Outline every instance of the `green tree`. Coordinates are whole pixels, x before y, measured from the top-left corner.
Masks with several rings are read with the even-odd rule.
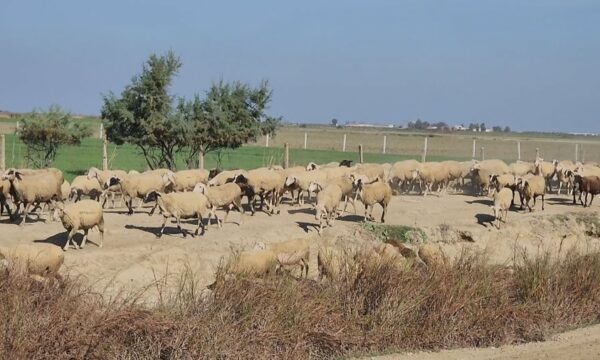
[[[509,133],[511,132],[511,128],[509,126],[505,126],[504,131],[504,132]]]
[[[53,162],[61,145],[80,145],[82,139],[91,135],[91,130],[87,127],[73,120],[70,114],[63,111],[58,105],[52,105],[46,112],[34,111],[22,117],[20,120],[22,124],[18,131],[18,137],[26,145],[26,158],[28,165],[38,168],[49,167]]]
[[[487,128],[486,127],[485,123],[481,123],[479,126],[479,131],[484,132],[485,132]]]
[[[152,54],[144,65],[140,74],[133,77],[130,84],[126,86],[119,98],[111,92],[103,98],[104,103],[101,112],[105,123],[106,133],[109,140],[118,144],[129,143],[138,147],[144,156],[150,168],[166,167],[172,169],[176,169],[175,154],[185,148],[184,125],[182,121],[182,117],[173,110],[173,96],[169,94],[169,88],[181,65],[181,60],[171,51],[161,56]]]
[[[333,127],[337,127],[338,121],[336,118],[333,118],[331,121],[331,123]]]
[[[263,81],[256,89],[240,82],[228,83],[222,81],[212,85],[204,99],[197,95],[191,101],[179,100],[178,112],[186,125],[185,136],[188,152],[186,157],[188,167],[194,167],[200,154],[203,156],[212,151],[218,151],[224,148],[237,148],[250,141],[256,141],[259,135],[274,134],[281,119],[268,116],[265,112],[271,100],[272,94],[267,82]]]

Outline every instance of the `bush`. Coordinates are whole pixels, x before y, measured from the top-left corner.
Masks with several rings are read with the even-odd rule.
[[[600,314],[600,252],[586,255],[572,254],[560,261],[543,256],[536,259],[520,256],[514,268],[487,265],[483,257],[465,255],[452,265],[435,267],[399,267],[394,264],[363,261],[354,273],[338,282],[297,281],[288,277],[272,277],[264,279],[234,278],[218,282],[211,297],[203,296],[192,273],[185,273],[172,297],[164,293],[158,306],[145,307],[131,299],[104,301],[101,296],[82,286],[77,279],[66,279],[61,287],[43,286],[28,279],[0,276],[0,358],[91,358],[152,358],[169,359],[192,358],[324,358],[382,352],[426,350],[471,346],[494,346],[541,340],[551,333],[597,322]],[[219,278],[226,279],[219,268]]]

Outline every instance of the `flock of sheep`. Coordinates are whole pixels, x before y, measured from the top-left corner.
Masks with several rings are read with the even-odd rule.
[[[109,199],[115,207],[115,197],[121,197],[130,215],[139,210],[143,203],[154,203],[150,216],[158,209],[163,218],[161,229],[156,235],[161,236],[169,219],[174,219],[181,234],[185,237],[187,232],[181,226],[181,219],[197,219],[197,226],[192,236],[205,233],[205,226],[214,218],[218,227],[227,221],[228,213],[235,208],[240,214],[238,224],[241,225],[245,212],[242,199],[254,216],[257,206],[270,215],[278,214],[281,202],[302,205],[316,193],[316,200],[313,205],[320,235],[324,225],[332,226],[336,218],[351,204],[356,214],[356,200],[363,202],[365,220],[373,220],[373,207],[378,203],[383,209],[380,221],[384,222],[393,193],[417,192],[425,196],[434,191],[441,194],[451,191],[472,191],[475,195],[486,194],[494,198],[493,210],[497,228],[506,218],[509,208],[514,205],[515,195],[519,195],[521,209],[526,206],[531,212],[539,196],[544,210],[544,196],[556,185],[559,195],[564,187],[575,203],[577,193],[583,206],[587,206],[588,195],[594,196],[600,192],[600,168],[595,164],[585,164],[562,161],[546,162],[538,158],[534,163],[518,162],[508,165],[501,160],[428,162],[423,163],[413,160],[400,161],[394,164],[360,164],[352,166],[351,161],[318,165],[314,163],[290,168],[273,167],[248,170],[186,170],[174,172],[167,169],[152,170],[141,173],[133,171],[89,169],[86,175],[76,177],[71,184],[65,181],[61,171],[54,168],[37,170],[23,169],[8,169],[0,177],[0,216],[6,213],[14,222],[22,207],[21,226],[33,212],[39,219],[45,206],[55,219],[60,219],[68,234],[63,249],[85,247],[89,229],[98,228],[100,235],[98,246],[102,246],[104,231],[103,209]],[[282,266],[296,264],[308,270],[307,240],[298,239],[273,247],[252,250],[269,261],[258,262],[268,268],[275,264]],[[8,253],[27,253],[28,250],[9,250],[0,248],[0,260],[9,258]],[[239,259],[259,268],[253,255],[241,254]],[[84,230],[84,238],[79,246],[73,239],[74,233]],[[391,250],[384,247],[371,249],[380,256],[389,255]],[[221,221],[216,212],[218,208],[226,211],[225,217]],[[328,273],[319,261],[320,275]],[[139,202],[138,208],[134,210],[134,198]]]

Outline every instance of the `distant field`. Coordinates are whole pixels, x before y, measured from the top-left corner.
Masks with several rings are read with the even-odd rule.
[[[265,147],[266,140],[263,136],[256,143],[248,145],[236,150],[224,150],[221,157],[223,168],[250,168],[283,163],[283,143],[290,144],[290,165],[303,165],[310,161],[322,163],[347,159],[358,160],[358,145],[363,144],[366,162],[393,162],[405,159],[421,159],[425,136],[428,140],[427,161],[446,160],[466,160],[472,158],[473,139],[476,139],[476,158],[480,159],[482,155],[481,147],[484,147],[485,158],[498,158],[510,163],[517,159],[517,143],[521,141],[521,160],[534,160],[537,147],[544,159],[565,159],[576,160],[576,143],[578,151],[577,160],[600,162],[600,139],[596,137],[559,134],[488,133],[484,134],[462,133],[443,134],[410,132],[396,129],[350,128],[335,128],[328,126],[310,125],[312,126],[282,126],[276,136],[269,140],[269,148]],[[94,129],[94,137],[84,140],[81,147],[63,147],[59,152],[54,166],[63,169],[69,180],[78,174],[82,174],[91,166],[101,166],[101,144],[98,138],[100,125],[97,118],[84,118],[79,119]],[[144,159],[136,148],[128,145],[118,146],[111,144],[109,148],[110,167],[115,168],[143,170],[147,167]],[[9,133],[6,137],[6,161],[8,167],[25,167],[25,148],[13,134],[16,120],[1,118],[0,123],[0,132]],[[205,160],[206,168],[217,166],[217,154],[209,154]],[[347,135],[345,152],[341,152],[344,133]],[[386,154],[382,154],[384,135],[387,139]],[[178,159],[178,168],[184,168],[184,159]],[[307,150],[303,149],[305,132],[307,136]]]

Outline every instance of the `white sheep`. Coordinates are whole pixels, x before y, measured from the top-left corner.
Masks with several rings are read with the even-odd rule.
[[[94,200],[99,200],[102,193],[102,188],[99,183],[95,178],[91,178],[82,175],[74,178],[71,184],[70,198],[77,202],[81,200],[81,196],[87,196]]]
[[[323,223],[323,219],[324,217],[328,226],[332,226],[335,218],[337,215],[337,209],[342,198],[342,190],[337,184],[331,184],[322,189],[317,196],[317,202],[315,206],[316,210],[315,219],[319,221],[319,227],[318,231],[319,235],[322,233]]]
[[[413,172],[413,179],[415,180],[420,179],[425,186],[425,190],[422,195],[427,196],[428,192],[432,191],[433,184],[438,186],[438,192],[441,192],[442,190],[446,191],[446,187],[449,181],[450,177],[449,169],[445,164],[437,162],[428,162],[419,164],[418,168]]]
[[[546,184],[545,177],[540,175],[533,175],[529,176],[523,177],[517,179],[517,187],[520,193],[522,198],[522,203],[521,208],[523,208],[523,203],[525,203],[529,210],[531,212],[535,206],[537,197],[541,195],[542,201],[542,210],[544,210],[544,201],[546,189]],[[533,208],[530,204],[531,199],[533,199]]]
[[[309,189],[310,183],[315,182],[322,183],[326,181],[327,177],[327,173],[323,171],[319,170],[310,171],[298,172],[288,175],[285,179],[285,187],[291,190],[297,190],[298,192],[296,202],[299,206],[304,204],[304,192],[308,193],[309,199],[312,192]]]
[[[22,274],[27,274],[35,276],[40,276],[46,278],[53,278],[60,279],[58,272],[64,262],[64,254],[61,248],[51,244],[20,244],[12,247],[6,247],[0,246],[0,267],[3,267],[10,272],[13,271]]]
[[[172,217],[176,219],[177,227],[185,239],[186,234],[181,227],[181,219],[195,218],[199,221],[196,229],[192,236],[198,235],[200,228],[203,228],[200,234],[204,234],[205,230],[203,219],[211,209],[210,203],[207,197],[203,194],[199,192],[177,193],[165,193],[154,191],[148,194],[147,198],[155,198],[156,204],[163,216],[163,222],[160,231],[156,236],[161,238],[168,219]]]
[[[103,194],[104,200],[102,206],[104,207],[108,199],[108,195],[111,195],[112,208],[116,207],[115,206],[115,195],[122,195],[119,186],[106,187],[111,177],[117,177],[122,180],[123,180],[129,176],[129,174],[122,170],[110,170],[102,171],[94,167],[92,167],[88,170],[87,175],[88,179],[96,179],[101,189],[103,189]]]
[[[123,179],[117,176],[110,177],[105,187],[110,187],[119,186],[125,200],[125,203],[128,209],[128,215],[133,215],[133,199],[137,198],[143,201],[146,196],[153,191],[164,192],[174,183],[173,172],[168,172],[162,175],[157,172],[154,172],[128,176]],[[149,213],[150,216],[155,212],[156,206],[154,206]]]
[[[382,206],[383,210],[381,218],[381,222],[384,223],[388,205],[392,197],[392,191],[390,185],[378,179],[370,183],[364,183],[361,178],[354,181],[354,187],[357,195],[363,203],[365,207],[365,220],[374,220],[372,214],[374,205],[379,204]]]
[[[543,176],[546,180],[546,184],[547,190],[552,191],[551,183],[556,173],[558,165],[558,161],[548,162],[544,161],[542,158],[538,158],[534,163],[535,167],[534,175],[539,175]]]
[[[14,221],[13,215],[9,205],[9,201],[12,197],[10,193],[10,188],[11,188],[9,180],[1,179],[0,177],[0,217],[5,209],[8,214],[11,221]]]
[[[255,249],[242,252],[236,255],[229,261],[228,268],[228,273],[233,275],[252,276],[263,276],[275,273],[278,266],[277,258],[274,252],[269,249]]]
[[[60,200],[63,201],[63,202],[68,200],[71,192],[71,186],[69,182],[65,180],[64,180],[62,184],[61,185],[61,196]]]
[[[67,231],[67,240],[63,250],[67,250],[71,241],[75,249],[84,248],[87,240],[89,230],[97,227],[100,233],[100,240],[98,247],[102,248],[104,235],[104,220],[102,207],[97,201],[91,200],[83,200],[76,203],[65,205],[59,203],[56,207],[55,212],[55,216],[59,218]],[[84,236],[80,248],[73,239],[74,235],[80,230],[84,230]]]
[[[361,164],[357,164],[352,172],[353,174],[362,175],[366,176],[369,181],[372,181],[378,178],[385,180],[386,176],[386,172],[384,166],[380,164],[366,163]]]
[[[202,183],[198,183],[193,190],[195,192],[199,192],[205,195],[211,205],[211,213],[208,217],[210,222],[211,215],[214,215],[218,227],[222,227],[222,223],[225,223],[231,209],[235,207],[240,213],[239,225],[241,225],[243,221],[244,211],[243,207],[241,203],[242,193],[241,189],[236,183],[227,183],[222,185],[210,187]],[[216,214],[216,208],[224,208],[226,212],[225,218],[221,221]]]
[[[389,174],[389,182],[391,186],[400,191],[404,190],[407,185],[413,183],[413,172],[415,172],[419,166],[419,162],[415,160],[405,160],[394,163],[391,168]]]
[[[196,184],[200,183],[207,184],[209,172],[203,169],[191,169],[189,170],[184,170],[178,171],[173,174],[174,182],[174,190],[179,192],[184,191],[192,191],[196,185]]]
[[[509,210],[513,201],[513,191],[506,187],[501,189],[494,194],[494,203],[492,207],[494,215],[496,222],[496,226],[499,230],[500,226],[500,221],[506,222],[508,213],[508,209]]]
[[[344,201],[344,206],[341,213],[345,212],[347,208],[348,202],[351,202],[355,215],[357,211],[356,208],[355,196],[355,192],[353,184],[354,176],[345,176],[325,182],[312,181],[308,188],[309,192],[319,193],[325,186],[332,184],[338,185],[341,188]]]
[[[279,172],[266,169],[256,169],[245,172],[245,174],[242,173],[235,175],[234,182],[243,187],[248,196],[249,203],[253,216],[255,212],[252,199],[257,194],[261,200],[261,210],[264,203],[265,198],[268,198],[267,205],[267,214],[279,213],[278,206],[280,198],[283,193],[285,186],[285,177]]]
[[[40,204],[45,203],[49,205],[54,201],[60,201],[62,196],[61,189],[62,182],[57,184],[57,177],[47,174],[24,175],[17,171],[7,171],[1,178],[10,182],[11,189],[10,191],[15,201],[18,201],[24,205],[24,214],[20,226],[24,225],[29,212],[30,207],[34,204]]]
[[[211,177],[209,177],[208,185],[211,186],[217,186],[225,184],[225,183],[233,181],[234,177],[240,174],[243,175],[247,175],[247,171],[243,170],[225,170],[227,171],[218,172],[215,176]]]
[[[535,166],[534,164],[529,162],[518,161],[509,165],[509,173],[513,174],[515,176],[520,177],[524,176],[528,174],[533,174],[535,171]]]
[[[489,176],[489,186],[491,190],[490,196],[494,196],[496,192],[500,191],[501,189],[506,188],[510,189],[513,194],[513,199],[511,202],[511,206],[514,205],[514,194],[516,190],[516,179],[518,178],[511,174],[505,174],[501,175],[493,174]]]
[[[258,244],[259,248],[272,251],[278,263],[278,268],[293,266],[299,266],[301,276],[307,277],[308,275],[310,255],[310,241],[305,238],[299,238],[271,244],[267,247],[263,242]]]

